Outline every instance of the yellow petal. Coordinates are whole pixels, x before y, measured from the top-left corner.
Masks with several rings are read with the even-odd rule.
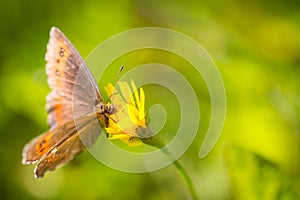
[[[144,106],[145,100],[145,94],[143,89],[141,87],[140,89],[140,100],[139,105],[140,103],[139,112],[139,119],[141,120],[145,118],[145,110]]]
[[[125,101],[128,102],[130,101],[130,97],[132,96],[132,92],[129,86],[126,82],[122,81],[119,82],[119,88],[120,86],[121,93]]]
[[[110,83],[108,85],[104,87],[105,90],[107,95],[110,96],[113,94],[114,90],[114,86]]]
[[[112,135],[108,138],[111,140],[117,140],[122,139],[120,140],[124,139],[128,139],[127,140],[132,136],[130,136],[126,134],[115,134],[113,135]]]
[[[120,129],[119,128],[115,126],[110,126],[112,127],[105,128],[106,132],[112,134],[119,134],[120,133]]]
[[[137,122],[136,121],[136,117],[132,116],[134,117],[131,116],[132,114],[128,107],[132,106],[131,105],[127,105],[127,108],[123,110],[119,111],[115,114],[117,121],[116,123],[121,132],[123,132],[132,136],[134,136],[136,135],[135,130]]]
[[[133,90],[134,94],[134,97],[136,101],[137,106],[138,110],[140,107],[139,103],[140,104],[139,100],[140,102],[138,91],[135,84],[133,80],[131,78],[131,86]]]

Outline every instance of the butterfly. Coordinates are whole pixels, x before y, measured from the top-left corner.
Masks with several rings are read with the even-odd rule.
[[[25,145],[22,154],[22,164],[33,164],[37,162],[34,172],[36,178],[43,177],[46,172],[55,170],[57,167],[72,160],[76,154],[81,153],[85,148],[93,145],[97,139],[101,132],[101,128],[108,127],[110,117],[116,110],[113,104],[104,103],[96,82],[82,58],[76,49],[61,31],[55,27],[51,27],[50,36],[45,57],[46,63],[46,72],[48,77],[47,81],[52,91],[46,96],[46,102],[47,118],[50,130],[34,138]]]

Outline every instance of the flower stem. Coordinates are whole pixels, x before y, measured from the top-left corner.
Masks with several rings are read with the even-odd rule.
[[[165,146],[164,142],[159,136],[155,135],[150,137],[140,139],[146,144],[158,148],[167,155],[168,158],[172,161],[176,168],[178,172],[184,181],[188,188],[190,194],[193,200],[200,200],[200,199],[197,192],[196,193],[196,189],[190,177],[182,165],[174,158],[172,154]],[[142,134],[145,136],[150,135],[152,134],[152,130],[147,127],[145,128],[143,128],[139,129],[138,133],[141,135]]]
[[[194,184],[193,183],[190,177],[182,165],[175,159],[174,158],[170,152],[165,148],[161,149],[171,160],[175,166],[178,172],[184,181],[188,188],[190,194],[193,200],[200,200],[200,197],[199,197]]]

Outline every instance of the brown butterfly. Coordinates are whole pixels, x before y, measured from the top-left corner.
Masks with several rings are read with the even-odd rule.
[[[72,160],[75,155],[81,153],[86,147],[90,147],[96,140],[101,132],[101,128],[104,128],[108,126],[110,115],[115,112],[114,106],[104,103],[96,82],[87,67],[85,63],[78,52],[72,44],[58,28],[53,27],[50,32],[50,38],[47,46],[46,61],[46,71],[48,78],[48,84],[52,90],[48,95],[46,99],[47,103],[46,108],[48,116],[48,122],[50,130],[33,139],[24,147],[22,155],[23,157],[22,164],[31,164],[39,162],[34,171],[36,178],[43,177],[46,171],[55,170],[56,167]]]

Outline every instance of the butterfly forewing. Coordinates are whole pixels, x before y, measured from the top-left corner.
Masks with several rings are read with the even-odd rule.
[[[48,83],[52,91],[47,97],[47,103],[46,107],[48,114],[48,123],[52,129],[59,125],[61,125],[71,120],[90,113],[95,113],[95,105],[101,101],[102,99],[100,92],[94,79],[90,73],[85,63],[75,48],[59,29],[55,28],[51,28],[49,42],[47,46],[46,61],[47,61],[46,68],[46,72],[48,76]]]

